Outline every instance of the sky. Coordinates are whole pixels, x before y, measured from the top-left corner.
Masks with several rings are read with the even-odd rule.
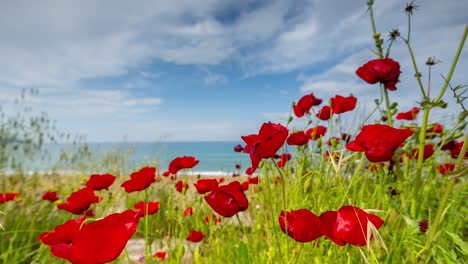
[[[82,135],[90,142],[141,141],[240,141],[240,136],[256,133],[263,122],[286,122],[292,103],[304,95],[312,93],[326,102],[337,94],[345,96],[352,94],[358,98],[358,109],[353,113],[343,114],[343,119],[354,119],[369,113],[379,95],[378,85],[367,84],[354,73],[356,69],[377,56],[370,51],[373,47],[372,31],[366,1],[332,0],[196,0],[143,0],[139,1],[105,0],[99,1],[89,0],[71,1],[53,0],[35,1],[0,1],[0,104],[7,113],[13,113],[12,103],[23,88],[38,88],[39,94],[29,96],[25,102],[37,111],[45,111],[61,130]],[[427,84],[427,57],[434,57],[441,62],[433,67],[431,87],[434,96],[443,84],[441,74],[446,76],[468,19],[468,0],[419,0],[412,19],[411,40],[423,79]],[[390,92],[390,99],[399,103],[399,111],[408,111],[421,98],[408,52],[401,39],[392,46],[391,57],[400,63],[402,73],[395,92]],[[404,37],[407,33],[407,19],[404,11],[407,1],[391,1],[375,0],[376,27],[386,41],[389,31],[397,27]],[[468,84],[468,48],[464,48],[452,81],[453,85]],[[459,112],[460,107],[455,104],[449,91],[443,99],[450,104],[448,109],[434,112],[430,120],[436,122]],[[291,127],[301,129],[305,121],[294,121]]]

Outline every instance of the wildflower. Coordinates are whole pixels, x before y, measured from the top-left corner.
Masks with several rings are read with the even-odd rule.
[[[277,162],[277,166],[281,168],[282,167],[284,167],[289,160],[291,160],[292,157],[291,154],[287,153],[283,153],[280,157],[280,161]]]
[[[126,181],[122,184],[121,183],[121,187],[125,188],[125,191],[128,193],[144,190],[157,180],[155,180],[155,178],[156,168],[150,167],[145,167],[140,170],[140,171],[132,173],[130,176],[131,179]]]
[[[423,155],[423,159],[425,160],[433,155],[434,153],[433,145],[431,144],[426,144],[424,147]],[[417,149],[416,149],[412,151],[412,158],[414,159],[418,159],[418,154],[419,150]]]
[[[327,128],[323,126],[318,126],[307,130],[306,133],[306,135],[310,137],[311,140],[316,140],[322,137],[326,134]]]
[[[185,168],[192,168],[198,164],[200,160],[196,160],[195,157],[188,156],[184,156],[182,157],[178,157],[171,161],[171,162],[169,165],[169,170],[168,170],[170,174],[177,174],[178,171]]]
[[[214,211],[223,216],[227,217],[231,217],[239,212],[244,211],[248,209],[248,201],[245,195],[241,185],[237,180],[226,185],[220,186],[204,197],[205,201],[212,207]]]
[[[85,185],[89,188],[91,188],[95,190],[100,190],[104,189],[108,190],[111,184],[112,185],[116,178],[116,177],[110,174],[105,174],[101,175],[91,175],[90,179],[87,181]]]
[[[42,197],[42,200],[47,200],[53,203],[54,202],[58,200],[59,198],[57,196],[57,192],[50,191],[46,192]]]
[[[416,119],[417,115],[420,111],[420,108],[415,107],[410,110],[411,111],[406,112],[402,112],[397,114],[396,119],[399,120],[412,120]]]
[[[234,149],[235,152],[241,152],[245,149],[239,144],[235,146]]]
[[[312,94],[306,95],[301,98],[298,102],[294,104],[293,109],[296,116],[300,118],[300,117],[304,116],[304,114],[309,113],[311,107],[314,106],[318,105],[322,103],[322,100],[315,97],[312,92]]]
[[[455,165],[454,164],[450,164],[446,163],[446,164],[439,165],[436,169],[438,170],[440,174],[445,175],[446,173],[454,171],[455,167]]]
[[[205,237],[203,233],[199,231],[191,231],[186,239],[186,240],[192,242],[200,242]]]
[[[329,106],[323,106],[316,115],[319,119],[325,121],[330,119],[333,113],[332,108]]]
[[[281,211],[279,218],[278,218],[281,230],[289,236],[295,240],[301,242],[309,242],[323,236],[322,229],[323,229],[321,221],[315,214],[310,211],[306,209],[302,209],[298,210],[293,210],[289,212]]]
[[[162,260],[164,260],[167,256],[167,251],[160,251],[156,253],[153,256],[153,257],[158,258]]]
[[[331,105],[332,111],[334,114],[338,114],[354,110],[355,107],[357,102],[357,98],[353,97],[354,96],[345,97],[338,95],[337,95],[333,98],[331,98]]]
[[[19,193],[15,192],[9,192],[7,193],[0,193],[0,204],[8,201],[12,201],[16,199],[18,197]]]
[[[183,212],[183,216],[191,216],[193,213],[193,209],[194,211],[193,207],[190,207],[186,208]]]
[[[251,174],[256,171],[261,160],[269,158],[275,156],[277,151],[282,147],[285,141],[288,136],[288,129],[280,124],[274,124],[270,122],[268,123],[264,123],[260,129],[258,135],[254,134],[241,137],[247,144],[246,149],[248,149],[250,154],[251,163],[252,165],[250,170]]]
[[[137,203],[134,206],[135,209],[138,209],[137,214],[138,216],[151,215],[155,214],[159,209],[160,202],[158,201],[152,202],[154,201],[147,202],[141,201]]]
[[[176,186],[176,191],[181,193],[188,189],[188,184],[186,184],[181,180],[177,181],[177,182],[175,186]]]
[[[68,202],[57,205],[57,208],[60,209],[65,210],[73,214],[77,215],[86,214],[86,212],[93,203],[98,203],[101,199],[101,197],[96,196],[93,189],[89,188],[84,188],[72,193],[67,199]]]
[[[395,152],[406,139],[414,133],[406,129],[398,129],[385,125],[365,125],[357,136],[355,140],[346,145],[346,148],[351,151],[364,152],[368,160],[372,162],[382,162],[391,160]]]
[[[357,70],[356,74],[365,81],[370,84],[374,84],[378,82],[382,83],[386,89],[393,91],[397,89],[395,86],[398,81],[399,83],[400,67],[399,63],[389,58],[379,59],[369,61]]]
[[[427,231],[428,227],[428,220],[422,220],[418,222],[419,228],[420,231],[424,233]]]
[[[299,132],[292,133],[287,139],[287,144],[290,145],[298,145],[298,146],[307,144],[309,140],[309,137],[303,132],[305,131],[297,131]]]
[[[215,179],[200,179],[194,185],[196,188],[198,193],[200,194],[204,194],[213,190],[214,189],[218,187],[218,181]]]
[[[347,243],[359,246],[363,246],[368,243],[368,239],[372,239],[372,236],[368,236],[368,226],[370,222],[377,230],[385,223],[380,217],[366,212],[359,208],[352,206],[343,206],[337,211],[328,211],[319,216],[321,221],[322,221],[324,233],[327,237],[340,246],[346,245]]]

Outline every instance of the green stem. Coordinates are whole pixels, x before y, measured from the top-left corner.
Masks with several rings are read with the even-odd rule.
[[[373,6],[374,0],[369,0],[368,3],[369,8],[368,8],[370,16],[373,34],[374,40],[376,41],[376,46],[378,55],[381,60],[383,57],[383,53],[381,45],[378,44],[377,41],[380,39],[377,33],[374,16],[373,10]]]
[[[410,41],[403,38],[405,43],[407,46],[413,65],[413,67],[415,71],[415,76],[419,85],[420,89],[424,99],[427,99],[427,97],[421,78],[421,74],[418,69],[414,54],[411,46],[409,42]]]
[[[417,167],[415,180],[414,189],[415,187],[414,192],[417,196],[418,193],[421,188],[422,178],[422,174],[424,159],[424,150],[426,139],[426,134],[429,115],[430,111],[430,107],[425,107],[424,110],[423,118],[422,122],[421,129],[419,136],[419,141],[418,154]]]
[[[428,239],[424,248],[419,254],[425,251],[429,251],[431,247],[437,232],[439,229],[439,225],[441,222],[448,201],[451,193],[456,182],[457,177],[452,177],[448,185],[441,202],[436,214],[436,217],[432,225],[429,229]],[[462,166],[464,157],[467,152],[468,148],[468,132],[465,136],[464,143],[461,150],[456,163],[455,170],[460,169]],[[427,254],[425,264],[431,259],[431,254]]]
[[[465,25],[465,29],[457,51],[455,56],[448,74],[445,82],[438,96],[435,100],[435,103],[438,103],[441,99],[446,90],[451,79],[461,53],[463,49],[464,43],[467,37],[468,33],[468,23],[466,24]]]
[[[283,203],[283,208],[285,215],[284,219],[285,223],[286,236],[287,234],[288,236],[288,226],[287,217],[286,202],[285,181],[286,183],[285,178],[283,172],[278,166],[274,159],[272,157],[271,159],[274,165],[280,174],[280,176],[282,180],[281,184]],[[287,239],[287,255],[290,251],[289,242],[289,239]],[[286,260],[288,257],[289,256],[286,256]]]
[[[387,89],[381,84],[381,89],[383,89],[384,93],[385,102],[386,106],[387,121],[389,125],[389,126],[393,126],[393,122],[392,117],[390,106],[389,98]]]

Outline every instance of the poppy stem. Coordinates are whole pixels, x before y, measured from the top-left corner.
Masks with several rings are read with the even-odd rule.
[[[282,180],[281,184],[283,203],[283,209],[286,214],[286,203],[285,184],[285,179],[283,171],[279,168],[277,164],[273,158],[271,158],[272,161],[274,165],[278,171]],[[287,253],[291,252],[290,251],[289,243],[289,239],[287,239]],[[284,218],[286,228],[287,225],[288,227],[287,218],[287,217]],[[287,227],[286,230],[286,235],[288,235],[288,228]]]
[[[275,223],[276,223],[274,215],[272,210],[269,210],[271,219],[272,221],[272,227],[276,242],[277,242],[278,249],[282,262],[285,263],[285,261],[283,258],[283,256],[280,241],[279,243],[278,233],[275,227]],[[269,201],[269,203],[272,207],[273,210],[273,204],[274,204],[271,195],[272,191],[270,189],[267,193]],[[271,187],[268,175],[266,178],[268,188],[272,188]]]
[[[384,95],[385,100],[386,108],[387,119],[388,125],[393,127],[393,122],[392,117],[391,108],[389,100],[388,92],[386,88],[381,85],[383,84],[380,84],[381,88],[383,89]]]
[[[416,211],[418,204],[417,204],[419,193],[421,189],[422,179],[422,174],[424,159],[424,154],[426,138],[426,133],[429,115],[431,107],[425,107],[424,110],[423,118],[420,132],[419,137],[418,156],[415,181],[414,188],[413,196],[414,200],[413,200],[411,213],[414,218],[416,215]]]

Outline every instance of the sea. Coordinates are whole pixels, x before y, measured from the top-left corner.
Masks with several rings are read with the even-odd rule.
[[[149,166],[158,167],[161,172],[166,171],[170,162],[176,157],[187,156],[193,156],[200,162],[194,167],[186,172],[190,174],[201,175],[229,175],[245,171],[250,165],[249,154],[236,152],[232,149],[239,144],[243,145],[243,142],[123,142],[116,142],[114,143],[106,143],[68,144],[48,143],[43,145],[43,149],[39,158],[31,158],[30,161],[24,163],[22,170],[29,172],[48,173],[51,169],[71,172],[80,170],[80,166],[82,167],[93,163],[97,173],[104,173],[106,167],[113,166],[117,166],[135,170],[142,167]],[[236,163],[242,166],[240,171],[235,168]],[[90,166],[85,169],[89,170]]]

